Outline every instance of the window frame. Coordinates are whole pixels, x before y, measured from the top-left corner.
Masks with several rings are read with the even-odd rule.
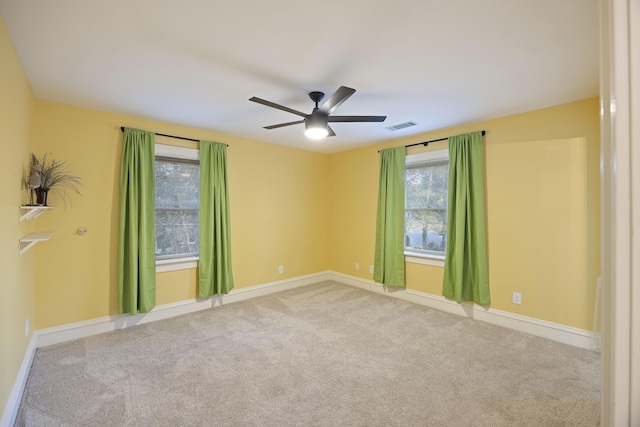
[[[174,159],[178,160],[197,161],[199,165],[199,149],[155,143],[154,163],[157,158]],[[169,258],[156,259],[156,273],[189,269],[193,269],[198,267],[199,256],[188,255]],[[154,230],[155,228],[155,220],[154,222]]]
[[[406,155],[405,162],[406,167],[441,163],[444,161],[449,162],[449,154],[448,149],[438,149],[414,154]],[[436,253],[432,253],[414,250],[409,250],[405,247],[404,252],[405,258],[405,262],[434,266],[439,267],[444,267],[445,256]],[[405,201],[405,213],[406,211],[406,199]]]

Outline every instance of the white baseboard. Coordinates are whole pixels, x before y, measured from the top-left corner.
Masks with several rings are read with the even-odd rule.
[[[232,290],[229,294],[210,298],[189,300],[158,306],[149,312],[135,315],[125,315],[111,316],[35,331],[36,347],[42,347],[132,326],[165,319],[222,305],[241,301],[323,281],[330,280],[448,312],[538,336],[585,349],[593,350],[593,332],[491,308],[487,309],[473,304],[459,304],[443,297],[410,290],[388,288],[374,281],[332,271],[328,271],[240,289]]]
[[[397,298],[443,311],[478,320],[570,345],[594,351],[593,333],[589,331],[564,325],[515,314],[492,308],[486,309],[477,305],[464,303],[460,304],[442,297],[412,290],[389,288],[373,281],[335,272],[330,271],[328,275],[330,280],[377,293]]]
[[[226,295],[215,296],[210,298],[189,300],[157,306],[147,313],[142,313],[134,315],[123,315],[109,316],[40,330],[33,332],[37,339],[38,348],[128,327],[165,319],[185,314],[245,300],[327,280],[329,276],[328,272],[322,272],[244,288],[233,290]]]
[[[23,392],[25,387],[36,350],[37,338],[34,332],[27,347],[24,358],[10,394],[1,419],[0,424],[1,427],[8,427],[14,425],[22,398]]]

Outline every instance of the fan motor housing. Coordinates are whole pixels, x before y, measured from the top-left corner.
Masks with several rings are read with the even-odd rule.
[[[307,115],[304,119],[305,124],[308,126],[327,126],[328,120],[329,115],[319,111],[315,111],[311,114]]]

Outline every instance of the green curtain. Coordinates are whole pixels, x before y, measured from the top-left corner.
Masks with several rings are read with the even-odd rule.
[[[446,252],[443,286],[443,296],[454,299],[459,303],[463,301],[472,301],[483,306],[490,304],[485,219],[484,168],[484,161],[482,131],[449,138],[449,181]]]
[[[375,250],[374,269],[374,280],[388,286],[405,287],[404,239],[405,195],[405,161],[406,151],[405,147],[390,148],[380,151],[380,170]]]
[[[147,312],[155,306],[155,216],[154,195],[155,191],[154,172],[154,146],[155,134],[135,129],[124,128],[124,146],[122,156],[120,176],[120,214],[118,267],[119,309],[120,313],[128,313]]]
[[[200,141],[200,239],[199,262],[199,280],[198,297],[203,298],[218,294],[227,294],[234,286],[232,273],[229,206],[226,144],[203,141]]]

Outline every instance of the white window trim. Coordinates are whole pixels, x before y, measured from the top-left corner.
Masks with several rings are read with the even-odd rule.
[[[408,155],[406,157],[405,162],[407,166],[417,165],[429,162],[434,162],[444,160],[448,160],[448,149],[437,150],[431,151]]]
[[[190,148],[170,145],[162,144],[155,144],[155,156],[174,158],[180,159],[191,160],[199,161],[199,150],[194,148]]]
[[[160,273],[174,271],[190,269],[197,268],[198,266],[199,257],[185,257],[181,258],[161,259],[156,260],[156,273]]]
[[[420,253],[410,252],[406,251],[404,254],[405,258],[405,262],[432,266],[444,268],[445,258],[440,256],[432,255],[428,255]]]
[[[405,161],[406,166],[411,166],[440,161],[449,159],[448,153],[448,149],[442,149],[407,155]],[[405,251],[404,254],[405,258],[405,262],[432,266],[444,268],[445,257],[432,254],[428,254],[410,251]]]
[[[193,269],[198,267],[199,256],[186,256],[188,257],[183,257],[163,259],[156,259],[156,273],[160,273],[173,271]],[[190,148],[163,144],[155,144],[155,156],[199,161],[199,150],[194,148]]]

